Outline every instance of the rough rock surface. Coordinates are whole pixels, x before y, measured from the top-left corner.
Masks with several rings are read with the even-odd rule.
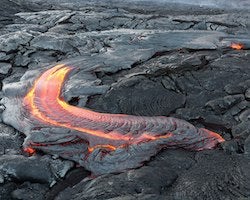
[[[195,156],[191,153],[187,154],[181,151],[169,151],[160,155],[161,159],[157,158],[146,166],[136,170],[132,170],[118,175],[103,176],[93,179],[85,179],[72,188],[69,188],[58,195],[57,199],[114,199],[119,199],[119,196],[129,195],[134,196],[141,195],[138,199],[143,199],[150,195],[157,195],[150,197],[154,199],[199,199],[238,199],[249,196],[249,178],[250,174],[249,169],[250,160],[240,156],[231,156],[219,151],[204,152],[196,154]],[[151,169],[153,166],[154,170]]]
[[[184,119],[199,127],[205,127],[221,134],[227,140],[217,150],[195,153],[182,150],[165,150],[140,168],[127,171],[123,173],[83,178],[89,175],[83,168],[77,168],[65,175],[73,165],[69,161],[45,155],[41,151],[29,158],[22,150],[21,146],[25,135],[4,124],[0,123],[0,199],[43,199],[46,193],[47,199],[158,199],[250,199],[249,177],[250,141],[250,103],[249,99],[250,77],[250,41],[249,4],[242,1],[238,10],[228,10],[224,7],[211,8],[177,4],[164,5],[138,2],[134,4],[124,2],[115,4],[105,1],[98,4],[94,1],[86,2],[77,0],[71,1],[44,1],[2,0],[0,11],[0,88],[12,82],[14,87],[18,87],[17,81],[36,75],[33,70],[42,70],[58,62],[76,63],[82,69],[71,77],[65,86],[64,97],[70,104],[103,112],[153,116],[158,115],[172,116]],[[243,50],[235,50],[228,47],[233,43],[243,43]],[[1,112],[5,109],[3,101],[0,107]],[[56,180],[58,183],[50,189]],[[1,90],[0,98],[4,97]],[[33,169],[36,165],[40,170]],[[230,0],[236,6],[237,2]]]

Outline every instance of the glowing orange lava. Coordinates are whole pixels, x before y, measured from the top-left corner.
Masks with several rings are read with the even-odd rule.
[[[145,132],[138,134],[133,133],[129,131],[125,132],[121,127],[129,126],[129,127],[133,126],[138,128],[139,131],[141,128],[147,126],[148,122],[155,124],[165,124],[166,117],[157,117],[159,118],[126,115],[120,114],[109,114],[96,112],[83,108],[76,107],[68,104],[61,96],[61,91],[66,78],[73,68],[62,64],[63,65],[58,65],[46,71],[35,81],[34,85],[25,97],[23,102],[26,109],[27,108],[35,119],[47,124],[72,129],[81,132],[86,140],[89,144],[88,151],[91,153],[97,148],[101,147],[110,151],[116,150],[116,148],[132,144],[136,144],[145,141],[152,141],[160,139],[164,139],[172,137],[172,132],[161,132],[156,134],[155,132]],[[216,133],[207,131],[206,133],[220,143],[225,140],[222,137]],[[27,152],[32,152],[32,149],[27,148]]]
[[[229,46],[233,49],[237,50],[241,50],[245,47],[244,46],[242,43],[233,43]]]
[[[34,149],[30,147],[26,147],[25,149],[24,147],[24,151],[30,155],[33,155],[35,153],[35,149]]]

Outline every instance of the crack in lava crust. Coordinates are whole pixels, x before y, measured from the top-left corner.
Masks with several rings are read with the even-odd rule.
[[[74,68],[61,64],[47,70],[38,77],[33,86],[22,100],[22,115],[33,127],[26,133],[27,137],[24,146],[27,149],[39,149],[52,154],[56,154],[62,157],[73,160],[91,171],[96,175],[115,172],[120,172],[126,169],[138,167],[164,147],[175,148],[182,148],[199,151],[205,149],[211,149],[224,140],[220,135],[211,131],[204,129],[198,129],[186,121],[170,117],[157,116],[155,117],[135,116],[120,114],[109,114],[96,112],[83,108],[76,107],[68,104],[61,95],[63,86],[68,75]]]

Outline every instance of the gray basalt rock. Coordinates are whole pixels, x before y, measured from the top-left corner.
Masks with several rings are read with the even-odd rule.
[[[240,82],[237,84],[229,84],[224,87],[225,91],[229,94],[244,94],[245,92],[246,98],[248,98],[247,96],[248,92],[247,92],[249,85],[250,87],[250,82],[249,80],[245,80],[247,81]]]
[[[160,194],[162,194],[166,188],[172,186],[180,174],[184,171],[190,168],[195,162],[193,159],[193,154],[189,152],[179,151],[173,151],[169,150],[162,153],[158,156],[152,162],[145,166],[139,169],[134,170],[130,170],[126,172],[120,174],[114,175],[108,175],[100,176],[92,180],[92,179],[87,178],[82,181],[76,185],[72,188],[69,188],[60,193],[56,199],[58,200],[62,200],[70,198],[75,200],[80,199],[118,199],[123,197],[124,195],[126,200],[128,194],[136,197],[140,199],[147,199],[146,196],[154,198],[160,197]],[[120,191],[118,195],[117,191]]]
[[[6,25],[13,23],[15,19],[17,19],[18,18],[14,16],[15,13],[20,12],[28,9],[24,7],[26,6],[16,4],[16,2],[13,2],[9,0],[2,0],[1,3],[0,14],[1,12],[0,19],[0,29],[4,27]]]
[[[33,39],[30,44],[31,46],[37,48],[39,51],[39,49],[44,50],[52,50],[59,51],[65,53],[71,51],[75,50],[74,49],[70,44],[67,37],[54,34],[44,34],[46,35],[41,35]]]
[[[0,184],[4,183],[4,178],[1,174],[0,177]]]
[[[11,68],[12,68],[12,65],[10,63],[6,63],[0,62],[0,74],[5,75],[9,73]]]
[[[176,184],[169,190],[171,191],[166,193],[173,198],[171,199],[195,199],[193,198],[202,199],[240,199],[246,197],[250,195],[250,185],[249,181],[250,179],[250,175],[249,168],[250,160],[245,158],[241,156],[234,155],[230,156],[217,150],[215,154],[212,150],[211,152],[198,153],[196,157],[197,164],[181,175],[176,182]]]
[[[250,160],[250,134],[247,139],[246,138],[244,148],[245,152],[245,154]]]
[[[3,124],[0,124],[1,131],[0,132],[0,155],[4,155],[5,154],[9,155],[14,154],[20,154],[21,152],[21,151],[20,147],[23,142],[23,139],[13,128]]]
[[[37,35],[45,32],[49,29],[44,25],[27,24],[18,24],[21,22],[16,22],[15,24],[11,24],[6,26],[1,30],[5,33],[17,32],[15,31],[20,30],[22,30],[32,34]]]
[[[240,121],[248,121],[246,120],[250,121],[250,109],[247,109],[243,111],[239,116]]]
[[[134,84],[132,88],[130,84],[123,86],[121,84],[119,88],[114,88],[101,98],[88,105],[93,109],[97,110],[103,108],[105,112],[119,113],[123,113],[141,115],[145,115],[150,116],[153,112],[155,116],[156,115],[163,115],[167,116],[178,108],[183,106],[185,102],[185,96],[179,93],[167,90],[160,85],[146,80],[147,79],[138,79]],[[169,106],[173,104],[175,106]],[[116,106],[111,106],[114,104]]]
[[[245,120],[247,121],[244,121],[238,124],[232,128],[232,135],[237,138],[245,138],[245,140],[248,136],[249,134],[250,136],[250,122],[249,120]]]
[[[17,188],[17,184],[13,182],[8,182],[10,183],[2,184],[1,183],[0,190],[0,199],[9,200],[13,200],[13,198],[11,196],[12,191],[13,191]]]
[[[239,94],[244,92],[244,87],[237,85],[233,85],[229,84],[224,87],[225,91],[229,94]]]
[[[0,52],[0,59],[1,61],[5,61],[9,58],[6,57],[8,57],[6,53],[4,52]]]
[[[233,154],[242,153],[242,151],[241,146],[237,140],[229,140],[231,141],[227,141],[225,142],[221,145],[224,151],[229,154]]]
[[[244,96],[242,95],[235,95],[231,96],[227,96],[219,99],[208,101],[210,102],[207,102],[206,106],[208,106],[212,108],[216,113],[223,113],[232,107],[236,104],[244,100]]]
[[[139,200],[137,199],[144,200],[150,200],[155,199],[160,200],[164,200],[168,197],[162,195],[150,194],[134,194],[132,195],[127,195],[111,198],[107,199],[110,200]]]
[[[69,10],[49,10],[51,11],[46,11],[34,12],[21,12],[15,15],[17,16],[24,20],[25,20],[26,23],[43,25],[49,28],[68,20],[70,17],[74,15],[74,12],[73,12]]]
[[[249,121],[250,97],[249,93],[250,83],[249,78],[250,42],[249,38],[250,16],[249,11],[229,10],[245,3],[244,10],[250,4],[246,1],[227,0],[225,10],[193,7],[180,4],[176,5],[152,2],[117,1],[112,4],[108,1],[95,1],[65,0],[61,1],[55,0],[1,0],[0,13],[0,86],[12,83],[17,88],[16,93],[21,94],[19,81],[33,77],[58,61],[64,63],[75,63],[80,70],[70,78],[64,86],[63,97],[71,104],[90,108],[101,112],[122,113],[137,115],[168,115],[188,120],[198,127],[204,127],[220,133],[227,141],[221,145],[223,150],[196,153],[182,150],[166,150],[156,156],[142,167],[117,174],[86,178],[77,183],[81,178],[68,184],[64,179],[65,175],[73,166],[72,162],[38,155],[30,157],[23,156],[21,145],[24,139],[20,133],[6,125],[0,124],[0,199],[6,200],[15,199],[45,199],[45,194],[58,179],[64,186],[59,188],[57,200],[104,199],[115,200],[140,199],[144,200],[159,199],[187,200],[192,199],[218,199],[225,200],[246,199],[250,197],[249,191],[250,126]],[[37,141],[49,140],[44,133],[51,131],[63,135],[65,130],[46,127],[33,132],[41,134],[35,137]],[[235,42],[243,43],[245,50],[233,50],[228,47]],[[12,118],[17,113],[13,105],[9,114]],[[26,90],[30,87],[30,83],[25,83]],[[2,111],[7,108],[1,104]],[[59,142],[65,139],[58,137]],[[26,71],[25,77],[21,78]]]
[[[250,100],[250,88],[248,88],[245,93],[245,96],[247,100]]]
[[[0,157],[1,164],[0,165],[0,174],[4,177],[6,181],[14,178],[22,182],[26,181],[33,182],[42,183],[46,183],[50,185],[54,184],[58,178],[63,178],[68,170],[73,167],[73,163],[69,161],[54,160],[47,156],[42,157],[38,157],[34,156],[28,158],[21,155],[4,155]]]
[[[20,47],[20,45],[24,45],[28,43],[33,37],[32,35],[26,32],[22,31],[16,31],[16,32],[0,36],[0,47],[1,51],[7,52],[14,51],[18,50],[18,47]]]
[[[250,161],[242,156],[228,155],[220,151],[199,153],[195,157],[196,161],[196,165],[195,162],[190,154],[185,156],[180,151],[170,153],[166,152],[155,159],[149,167],[143,167],[137,170],[133,170],[117,175],[105,176],[101,176],[93,180],[87,179],[84,180],[72,188],[69,188],[62,192],[56,199],[65,199],[70,198],[75,200],[80,199],[119,199],[123,197],[126,199],[128,194],[134,196],[134,195],[139,199],[143,199],[152,194],[156,195],[155,199],[161,199],[162,197],[172,199],[192,199],[196,197],[203,199],[213,199],[219,197],[220,199],[227,198],[232,199],[244,197],[249,195],[249,170],[248,166]],[[170,180],[170,177],[174,177],[175,173],[177,175],[169,185],[167,180]],[[235,167],[230,167],[233,163]],[[115,191],[120,191],[118,195]],[[157,176],[158,172],[162,175]],[[152,166],[154,170],[150,171]],[[152,182],[153,186],[149,186]],[[154,195],[150,197],[154,199]],[[189,162],[184,162],[189,160]]]
[[[36,183],[32,184],[28,182],[26,182],[19,186],[18,187],[18,188],[11,193],[11,197],[14,199],[18,199],[27,200],[33,199],[40,200],[44,200],[45,198],[46,193],[49,188],[44,184],[40,184]]]
[[[14,62],[15,66],[25,67],[26,66],[31,62],[31,60],[28,56],[20,54],[17,54],[15,57]]]

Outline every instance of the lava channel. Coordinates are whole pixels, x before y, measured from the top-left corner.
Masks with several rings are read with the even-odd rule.
[[[152,117],[127,115],[121,114],[111,114],[95,112],[85,108],[81,108],[68,104],[62,96],[63,90],[63,86],[70,73],[74,68],[61,64],[49,69],[40,75],[35,81],[32,87],[23,99],[22,105],[30,121],[34,121],[54,128],[40,128],[34,129],[26,139],[24,146],[27,149],[38,149],[51,154],[57,154],[62,157],[73,160],[91,171],[96,175],[115,172],[120,172],[124,170],[141,166],[143,162],[148,160],[160,150],[165,147],[170,148],[182,148],[196,151],[213,148],[224,140],[219,134],[202,128],[197,128],[186,121],[170,117],[158,116]],[[55,131],[55,128],[60,128]]]

